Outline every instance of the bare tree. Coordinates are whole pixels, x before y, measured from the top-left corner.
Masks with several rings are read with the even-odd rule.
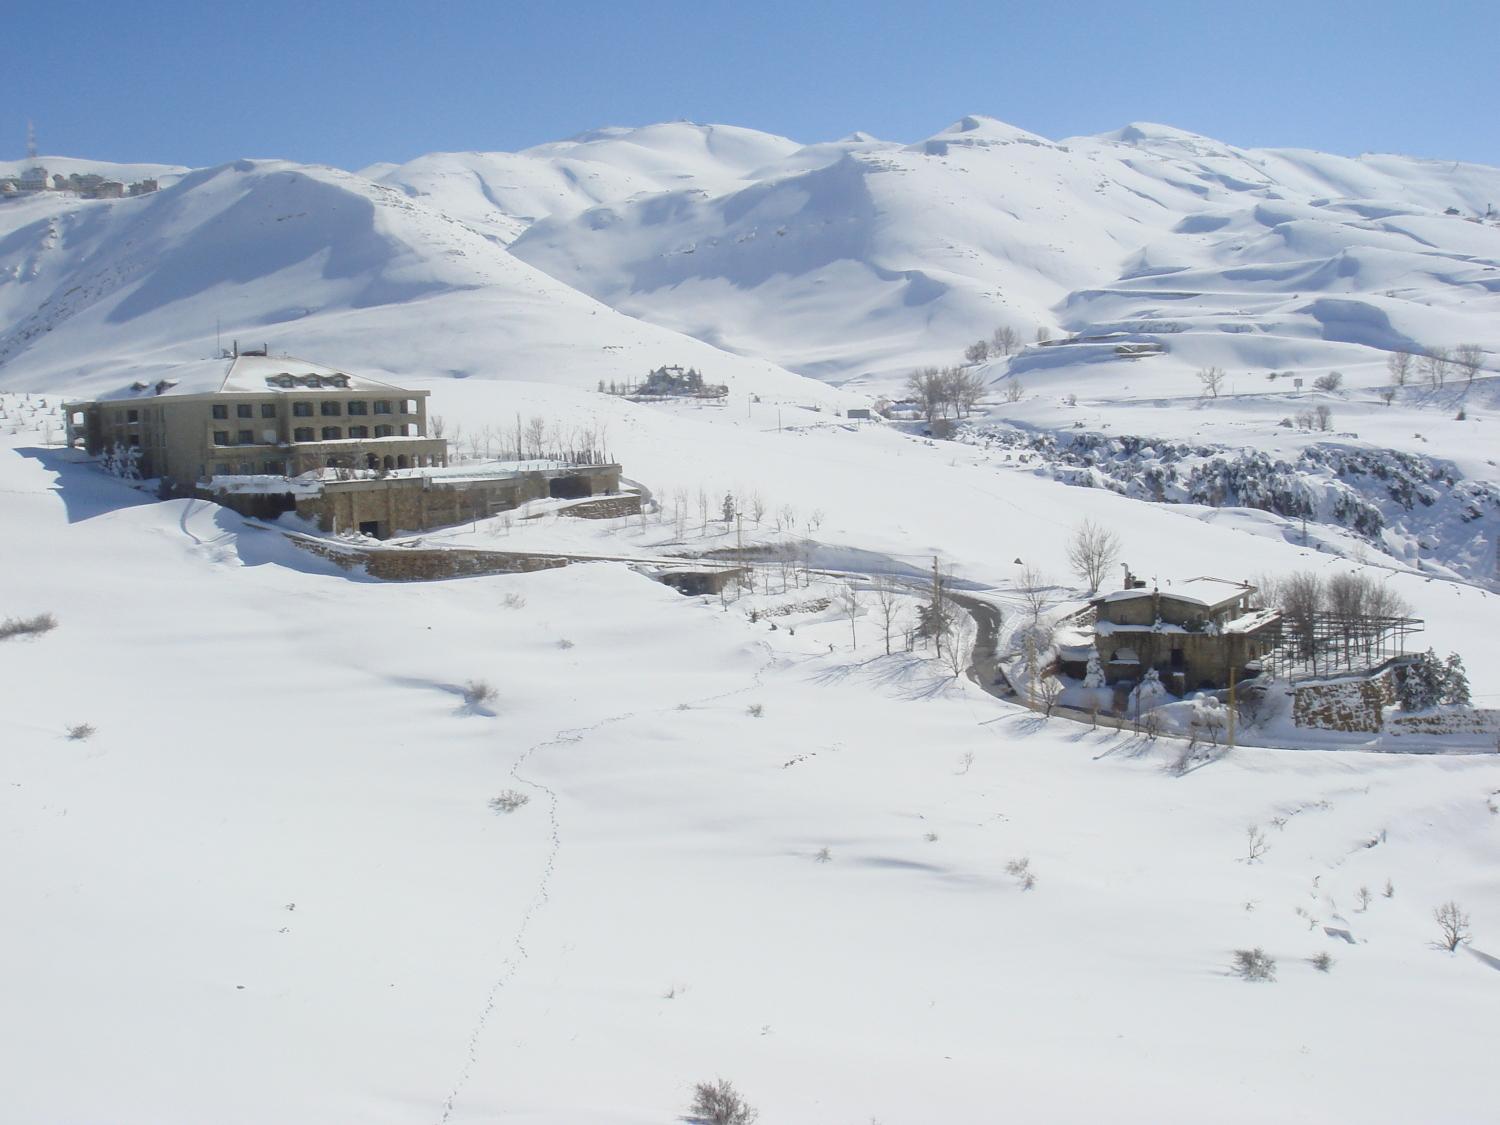
[[[1470,941],[1470,916],[1453,900],[1434,910],[1434,918],[1439,926],[1442,936],[1440,946],[1451,952]]]
[[[432,437],[442,440],[445,436],[446,424],[444,416],[439,414],[431,414],[428,420],[430,433]]]
[[[1036,343],[1040,345],[1048,342],[1051,338],[1051,334],[1050,330],[1044,325],[1038,327],[1035,334]]]
[[[1019,346],[1019,336],[1015,329],[1007,325],[996,329],[991,338],[991,347],[993,352],[998,355],[1009,356],[1015,352]]]
[[[1002,396],[1005,402],[1010,403],[1018,402],[1024,396],[1024,387],[1020,380],[1012,378],[1006,381],[1005,388]]]
[[[1483,363],[1483,349],[1477,344],[1468,343],[1460,345],[1454,350],[1454,361],[1466,376],[1466,385],[1471,386]]]
[[[1026,612],[1031,623],[1036,624],[1040,619],[1050,600],[1050,583],[1038,568],[1026,564],[1018,580],[1017,589],[1022,605]]]
[[[1050,718],[1061,697],[1063,686],[1062,681],[1056,676],[1043,674],[1038,680],[1035,689],[1035,697],[1040,704],[1045,718]]]
[[[1452,362],[1448,350],[1444,348],[1432,348],[1422,354],[1420,365],[1423,376],[1433,389],[1440,389],[1444,386]]]
[[[955,414],[965,416],[977,406],[985,391],[984,379],[976,372],[960,368],[950,368],[943,372],[943,387],[945,400],[953,407]]]
[[[547,420],[541,416],[534,416],[528,420],[525,429],[525,445],[529,455],[533,459],[540,459],[543,453],[547,429]]]
[[[987,361],[990,355],[990,341],[982,339],[971,344],[965,349],[964,356],[967,363],[974,364],[981,363]]]
[[[845,584],[840,592],[839,599],[839,609],[848,620],[851,631],[851,650],[857,650],[857,636],[856,621],[862,607],[858,592],[852,584]]]
[[[1318,404],[1314,409],[1314,419],[1316,428],[1321,431],[1327,431],[1331,429],[1332,421],[1332,413],[1330,408],[1325,404]]]
[[[1075,573],[1086,582],[1091,593],[1098,590],[1106,572],[1114,566],[1119,557],[1120,547],[1118,536],[1092,520],[1085,520],[1076,528],[1068,545],[1068,560]]]
[[[1196,377],[1202,386],[1204,396],[1214,400],[1218,397],[1226,378],[1226,373],[1221,367],[1211,366],[1199,369],[1196,373]]]
[[[749,501],[750,515],[757,526],[761,524],[766,513],[767,507],[764,497],[758,492],[752,492]]]
[[[1316,389],[1327,392],[1337,391],[1342,385],[1344,376],[1341,372],[1334,370],[1316,378],[1313,385]]]
[[[878,611],[883,629],[886,655],[891,655],[891,637],[899,605],[899,588],[893,579],[886,575],[877,575],[873,582],[873,590]]]
[[[701,527],[700,534],[706,534],[709,511],[709,498],[706,489],[700,485],[697,491],[696,501],[699,514]]]
[[[944,626],[938,638],[939,653],[956,678],[968,668],[977,630],[972,617],[961,605],[945,598],[943,618]]]
[[[909,398],[920,406],[929,424],[937,420],[941,413],[945,398],[942,373],[937,367],[927,367],[915,371],[907,378],[905,390]]]
[[[1405,385],[1410,377],[1413,357],[1410,352],[1402,351],[1396,351],[1389,354],[1386,361],[1388,373],[1390,374],[1393,384],[1398,387]]]

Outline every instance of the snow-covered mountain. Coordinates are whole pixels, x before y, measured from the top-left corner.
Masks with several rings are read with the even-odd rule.
[[[411,376],[523,378],[592,387],[598,380],[635,378],[663,362],[698,366],[738,392],[785,394],[809,401],[832,400],[823,388],[763,361],[724,354],[703,343],[618,313],[517,259],[470,225],[360,176],[334,169],[271,161],[245,161],[189,173],[168,188],[139,199],[98,201],[51,193],[7,202],[0,214],[0,386],[81,391],[135,377],[153,365],[206,356],[235,338],[337,359],[345,366]]]
[[[1292,150],[1244,150],[1159,125],[1133,125],[1111,134],[1053,142],[987,118],[968,117],[923,142],[902,147],[851,145],[826,164],[791,174],[769,173],[750,185],[716,196],[686,189],[536,221],[511,247],[517,256],[633,315],[832,381],[898,375],[920,363],[952,361],[964,344],[1008,323],[1029,341],[1036,331],[1090,333],[1150,319],[1213,335],[1240,334],[1213,360],[1252,366],[1297,366],[1301,356],[1360,362],[1357,350],[1319,348],[1323,341],[1372,348],[1446,346],[1469,339],[1500,346],[1500,227],[1485,218],[1500,195],[1500,169],[1387,156],[1348,158]]]

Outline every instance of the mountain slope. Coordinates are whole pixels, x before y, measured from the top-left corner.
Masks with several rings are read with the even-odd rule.
[[[116,382],[135,367],[212,355],[220,324],[225,345],[237,337],[366,370],[402,375],[523,378],[591,386],[599,379],[631,379],[662,363],[692,364],[732,388],[827,401],[825,390],[762,361],[741,359],[614,312],[508,254],[464,223],[351,173],[275,161],[246,161],[194,172],[153,196],[115,201],[85,201],[59,195],[18,200],[0,210],[0,386],[78,391]]]
[[[1213,322],[1206,330],[1266,332],[1289,342],[1323,340],[1376,348],[1442,346],[1469,339],[1500,345],[1491,324],[1500,306],[1500,229],[1481,220],[1500,193],[1500,170],[1387,156],[1352,159],[1297,151],[1241,150],[1163,126],[1136,125],[1105,136],[1054,143],[991,119],[971,117],[914,146],[845,153],[834,165],[769,179],[713,199],[685,191],[542,219],[512,244],[513,253],[624,311],[833,382],[870,375],[879,383],[919,363],[952,361],[965,343],[1007,323],[1029,339],[1036,327],[1086,333],[1145,318],[1239,319],[1232,328]],[[1263,349],[1247,353],[1245,363],[1274,362]]]

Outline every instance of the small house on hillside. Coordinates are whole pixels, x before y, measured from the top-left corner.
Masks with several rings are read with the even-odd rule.
[[[1167,590],[1127,581],[1127,588],[1097,597],[1090,603],[1097,615],[1094,625],[1094,646],[1107,683],[1136,682],[1153,667],[1167,688],[1180,696],[1190,691],[1219,689],[1260,672],[1259,660],[1273,651],[1281,635],[1281,614],[1278,610],[1251,608],[1255,588],[1251,584],[1210,577],[1197,577],[1168,584]]]

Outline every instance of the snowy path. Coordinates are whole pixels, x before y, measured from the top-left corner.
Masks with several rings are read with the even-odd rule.
[[[535,917],[548,903],[563,839],[558,809],[559,799],[556,790],[525,772],[525,767],[543,752],[560,746],[578,743],[597,731],[626,722],[641,715],[663,713],[667,708],[656,708],[647,712],[629,711],[606,717],[586,726],[562,729],[553,736],[530,746],[518,756],[511,766],[510,776],[518,783],[546,797],[549,844],[535,890],[510,943],[510,952],[486,994],[467,1042],[467,1052],[456,1081],[443,1103],[437,1125],[445,1125],[451,1118],[458,1100],[469,1082],[480,1055],[481,1041],[489,1027],[501,994],[531,955],[525,939]],[[702,706],[760,688],[765,673],[780,659],[773,653],[755,672],[745,686],[691,700],[691,706]]]

